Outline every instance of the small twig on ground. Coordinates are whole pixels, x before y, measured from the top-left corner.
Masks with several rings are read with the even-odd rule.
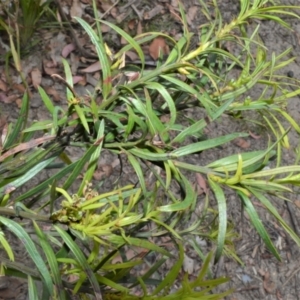
[[[142,15],[143,15],[143,11],[140,12],[136,7],[134,4],[132,4],[130,5],[137,15],[140,21],[142,21],[143,20]]]
[[[294,210],[291,206],[291,203],[289,201],[285,201],[286,206],[289,214],[290,215],[291,223],[293,229],[295,233],[299,236],[299,232],[293,211]]]

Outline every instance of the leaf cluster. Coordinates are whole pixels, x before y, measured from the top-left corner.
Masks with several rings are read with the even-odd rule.
[[[38,121],[27,127],[28,97],[24,95],[19,121],[9,127],[0,158],[1,223],[18,237],[35,264],[36,271],[13,262],[5,263],[7,274],[27,276],[33,300],[38,298],[34,280],[41,280],[43,285],[43,299],[68,299],[68,289],[84,298],[91,293],[98,299],[142,299],[131,291],[138,286],[145,299],[219,299],[228,294],[210,294],[212,289],[227,280],[206,278],[212,258],[216,261],[225,253],[236,257],[232,246],[234,235],[228,219],[225,189],[230,189],[236,193],[251,222],[271,252],[280,260],[279,255],[259,217],[253,203],[257,199],[299,246],[300,239],[280,216],[271,200],[273,196],[284,199],[284,193],[293,191],[288,185],[299,186],[300,168],[296,163],[292,166],[281,166],[281,150],[290,146],[287,135],[290,128],[285,128],[282,117],[299,133],[300,127],[285,111],[287,100],[300,92],[288,90],[292,83],[280,81],[277,72],[293,60],[285,58],[289,51],[268,57],[267,49],[259,38],[259,25],[254,26],[252,33],[247,33],[246,27],[252,19],[270,19],[288,28],[281,15],[299,17],[287,7],[271,5],[269,1],[241,1],[240,14],[228,24],[224,23],[216,2],[213,1],[215,19],[211,19],[210,7],[200,0],[201,7],[208,20],[201,28],[199,46],[195,49],[190,48],[192,33],[189,32],[183,6],[179,4],[184,34],[178,41],[163,33],[151,32],[132,37],[115,25],[98,19],[93,27],[80,18],[75,18],[90,37],[101,63],[102,76],[94,93],[84,97],[74,91],[71,71],[67,60],[63,60],[66,79],[56,76],[66,87],[67,110],[55,105],[41,86],[39,93],[52,118],[48,120]],[[209,124],[218,121],[224,113],[238,117],[249,111],[262,115],[262,123],[273,135],[266,149],[227,156],[204,166],[193,165],[185,161],[189,155],[212,150],[237,138],[248,137],[248,133],[236,132],[205,139],[203,133]],[[91,185],[98,160],[106,150],[131,166],[138,180],[135,185],[114,186],[110,192],[102,192]],[[170,294],[170,289],[179,277],[184,259],[184,239],[186,235],[199,236],[211,240],[214,245],[214,250],[205,256],[199,246],[194,243],[194,248],[204,262],[196,281],[190,281],[185,274],[178,290]],[[202,215],[193,223],[188,221],[197,204],[197,194],[185,171],[199,173],[206,179],[218,205],[217,211],[210,212],[208,194]],[[154,69],[148,69],[141,46],[160,36],[165,37],[173,50],[166,58],[160,57]],[[105,23],[127,40],[128,44],[114,54],[104,42],[100,27]],[[12,193],[46,168],[59,168],[55,174],[19,196],[14,197]],[[32,220],[34,230],[30,234],[16,221],[7,217],[20,217]],[[125,59],[128,50],[135,50],[139,57],[141,66],[130,66]],[[85,153],[75,161],[66,154],[65,147],[80,147]],[[5,235],[0,234],[0,242],[11,260],[15,258]],[[241,51],[235,56],[223,48],[226,41],[234,42]],[[175,261],[164,277],[160,276],[159,271],[169,258]],[[248,92],[258,85],[263,85],[263,91],[258,98],[252,99]],[[159,243],[161,237],[168,237],[168,241],[176,251],[172,254]],[[203,112],[200,118],[185,117],[185,111],[192,108]],[[233,79],[227,76],[234,67],[240,70],[238,77]],[[126,256],[127,249],[136,249],[136,254],[130,260]],[[147,272],[138,274],[138,266],[147,265]],[[276,167],[268,168],[271,158],[276,159]],[[150,185],[146,177],[150,172],[155,182]],[[50,229],[42,230],[42,222],[46,222]],[[157,256],[154,264],[150,260],[151,254]],[[180,193],[175,192],[174,186],[179,187]],[[70,193],[71,188],[76,190],[75,194]],[[121,262],[114,263],[117,256]],[[94,0],[95,16],[97,8]],[[80,176],[80,184],[75,180]],[[87,170],[82,174],[85,165]]]

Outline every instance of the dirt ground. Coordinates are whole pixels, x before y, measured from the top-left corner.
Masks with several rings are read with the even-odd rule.
[[[280,263],[268,253],[259,237],[246,218],[241,216],[241,208],[236,195],[228,191],[227,196],[229,217],[234,223],[240,234],[235,246],[238,255],[245,265],[240,265],[231,258],[224,257],[213,269],[215,276],[223,276],[230,277],[231,281],[218,290],[221,291],[232,287],[236,291],[225,299],[232,300],[246,300],[255,299],[278,300],[291,300],[300,299],[300,272],[299,249],[291,239],[279,228],[265,211],[261,209],[260,214],[262,221],[267,228],[283,259]],[[68,51],[67,45],[74,43],[74,37],[68,32],[59,28],[50,30],[40,29],[34,34],[43,37],[35,48],[22,59],[23,70],[31,85],[32,98],[30,102],[30,120],[41,120],[49,117],[34,86],[38,83],[50,94],[54,102],[63,107],[66,106],[64,95],[65,87],[59,82],[52,79],[50,75],[53,71],[63,76],[60,56]],[[139,20],[142,25],[143,31],[164,31],[168,28],[167,34],[179,34],[180,26],[172,16],[170,12],[170,7],[176,7],[173,0],[146,0],[144,1],[120,1],[112,8],[113,1],[102,6],[102,13],[107,12],[104,18],[112,22],[119,23],[132,33],[138,28]],[[273,52],[280,53],[292,46],[290,57],[296,57],[295,61],[282,71],[283,76],[292,71],[294,78],[300,79],[300,20],[292,19],[286,19],[294,31],[290,31],[271,21],[260,22],[260,36],[268,48],[270,54]],[[94,89],[98,70],[93,71],[92,66],[95,60],[85,57],[76,49],[68,54],[67,58],[71,65],[73,73],[79,81],[76,87],[77,94],[84,95]],[[5,116],[7,121],[13,121],[17,118],[22,92],[22,85],[14,69],[10,67],[11,79],[15,88],[4,91],[0,84],[0,105],[2,120]],[[208,133],[210,137],[217,136],[220,131],[229,133],[249,129],[246,124],[225,116],[221,122],[211,124]],[[190,158],[190,163],[204,165],[227,154],[237,153],[240,149],[238,145],[231,143],[224,148],[204,156],[200,154],[194,155]],[[198,0],[185,0],[184,4],[189,15],[189,24],[192,31],[197,33],[199,26],[203,20],[200,13],[201,7]],[[26,288],[11,280],[7,288],[2,290],[0,285],[0,299],[26,299]],[[235,17],[239,10],[239,0],[223,0],[218,2],[225,21]],[[88,19],[88,10],[90,1],[75,1],[70,0],[61,2],[68,10],[72,9]],[[293,164],[295,156],[294,151],[299,143],[299,137],[293,130],[290,134],[292,148],[283,153],[283,164]],[[290,99],[288,111],[295,120],[300,120],[300,98]],[[121,46],[122,40],[109,30],[104,35],[109,45],[116,48]],[[191,248],[186,246],[186,257],[193,262],[195,273],[202,265]],[[276,205],[281,215],[291,224],[290,214],[285,203],[277,200]],[[267,139],[249,140],[251,144],[250,149],[264,149],[267,144]],[[102,157],[100,164],[103,168],[103,173],[108,165],[113,165],[112,157],[107,154]],[[293,216],[296,221],[300,219],[300,209],[293,204]],[[0,56],[6,52],[6,40],[3,36],[0,46]],[[105,183],[108,189],[113,180],[114,172],[119,171],[116,165],[111,174],[111,179]],[[83,43],[87,42],[79,27],[75,25],[76,31],[79,35]],[[293,1],[276,1],[282,4],[293,5],[299,4],[297,0]],[[0,74],[5,74],[4,61],[0,62]],[[292,202],[299,200],[297,192],[289,198]],[[88,72],[78,72],[83,66],[91,68]],[[260,90],[252,90],[252,95],[259,94]],[[296,229],[300,231],[300,223],[295,223]],[[71,156],[76,157],[80,153],[72,152]],[[147,18],[151,11],[155,17]],[[35,180],[30,183],[35,185],[40,178]],[[199,200],[199,207],[203,200],[200,195]],[[22,252],[16,256],[22,259]],[[154,8],[159,8],[157,12],[153,12]],[[210,245],[202,245],[208,249]]]

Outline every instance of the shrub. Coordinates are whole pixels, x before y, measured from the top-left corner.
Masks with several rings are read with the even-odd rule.
[[[288,7],[269,5],[269,1],[242,1],[239,15],[228,24],[224,24],[219,10],[214,0],[215,17],[201,27],[201,41],[196,49],[189,49],[192,35],[188,30],[184,10],[180,4],[184,35],[177,41],[165,34],[153,32],[142,34],[133,38],[115,25],[98,19],[94,29],[82,19],[76,19],[88,34],[96,49],[102,69],[102,77],[97,91],[86,99],[74,92],[70,67],[63,59],[66,79],[59,78],[66,86],[67,110],[53,104],[43,89],[39,88],[41,98],[52,116],[51,120],[38,121],[25,129],[28,96],[24,96],[19,120],[8,132],[2,147],[0,192],[2,197],[0,212],[3,226],[17,236],[34,262],[36,270],[14,263],[13,250],[2,233],[0,241],[11,261],[4,264],[8,273],[17,276],[28,276],[29,289],[32,297],[37,297],[34,279],[43,282],[43,298],[66,299],[69,289],[83,298],[93,294],[97,299],[141,299],[140,295],[134,294],[135,288],[142,293],[142,299],[220,299],[226,294],[211,294],[211,290],[227,279],[205,279],[213,256],[216,262],[224,252],[235,255],[231,247],[233,235],[228,225],[225,188],[236,192],[253,225],[272,254],[279,260],[279,255],[260,219],[253,204],[254,199],[258,200],[299,246],[299,238],[281,217],[272,203],[270,196],[283,197],[282,193],[293,192],[289,185],[299,185],[299,166],[280,166],[282,147],[288,147],[287,131],[280,119],[285,118],[296,131],[300,132],[299,126],[285,111],[287,100],[300,92],[288,92],[289,84],[277,81],[277,72],[293,60],[284,58],[290,50],[268,59],[267,50],[258,36],[259,26],[248,36],[245,25],[252,19],[271,19],[289,28],[280,15],[298,16]],[[221,145],[249,134],[238,132],[201,140],[203,130],[212,122],[216,122],[226,113],[238,116],[250,111],[261,115],[275,138],[266,149],[227,156],[202,167],[185,162],[186,157],[195,153],[210,151]],[[98,161],[105,150],[131,165],[138,180],[137,185],[113,186],[109,192],[102,192],[91,185]],[[199,235],[213,241],[214,247],[203,261],[202,269],[195,281],[189,281],[187,275],[180,277],[184,256],[184,238],[185,234]],[[185,170],[199,173],[205,177],[219,207],[214,216],[207,210],[192,225],[187,222],[196,205],[196,192],[185,174]],[[155,69],[147,70],[141,45],[159,36],[166,38],[173,49],[165,60],[159,60]],[[128,44],[113,55],[103,41],[100,23],[108,25],[126,39]],[[13,197],[14,191],[46,168],[58,167],[56,159],[61,159],[60,168],[54,175],[19,196]],[[133,48],[141,59],[141,66],[130,72],[123,68],[125,53]],[[188,108],[201,109],[201,119],[186,118],[183,123],[179,116]],[[74,162],[65,152],[66,147],[79,147],[84,149],[84,155]],[[235,42],[240,52],[236,57],[221,47],[227,41]],[[266,87],[258,99],[249,98],[247,92],[259,84]],[[176,260],[164,278],[158,271],[168,259]],[[32,220],[34,230],[29,233],[17,217]],[[164,235],[175,250],[172,254],[158,242]],[[226,77],[226,72],[237,66],[241,71],[235,80]],[[130,260],[126,256],[126,250],[138,247],[139,251]],[[148,184],[145,171],[153,173],[154,183]],[[272,156],[277,162],[274,168],[265,168]],[[174,282],[180,282],[180,289],[171,292]],[[142,265],[147,265],[147,272],[138,273]],[[153,263],[147,258],[154,254],[156,259]],[[200,1],[205,12],[210,8]],[[42,221],[47,223],[47,230],[43,229]],[[115,263],[116,256],[120,258],[121,263]],[[179,196],[173,186],[180,188]],[[196,137],[198,141],[192,142],[191,137]],[[81,175],[80,184],[75,180]],[[99,104],[95,98],[102,97]],[[50,213],[42,212],[45,207]],[[71,188],[77,191],[71,195]],[[81,173],[87,163],[87,169]]]

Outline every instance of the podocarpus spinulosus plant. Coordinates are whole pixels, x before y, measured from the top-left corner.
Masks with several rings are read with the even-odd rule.
[[[281,259],[256,211],[252,201],[258,200],[299,246],[300,240],[278,213],[269,196],[283,197],[283,193],[292,192],[290,185],[299,185],[300,169],[297,165],[281,166],[281,148],[289,146],[287,132],[280,117],[285,118],[293,129],[300,133],[299,125],[288,115],[285,108],[288,99],[298,94],[300,90],[289,91],[289,83],[278,81],[277,71],[288,65],[293,59],[285,59],[289,49],[268,59],[267,50],[258,36],[259,24],[249,36],[246,30],[247,22],[256,19],[273,20],[286,27],[290,27],[279,15],[298,17],[289,7],[272,5],[270,1],[245,1],[240,2],[240,14],[228,24],[224,24],[217,2],[213,1],[215,19],[210,19],[209,6],[200,0],[202,9],[209,21],[201,26],[200,42],[197,48],[190,48],[192,35],[188,30],[183,6],[179,4],[184,35],[177,41],[165,34],[151,32],[132,37],[114,24],[96,18],[95,29],[81,18],[75,18],[87,33],[95,47],[102,69],[102,76],[96,91],[86,99],[74,92],[70,68],[67,61],[63,60],[66,79],[61,79],[66,87],[67,110],[54,105],[43,89],[39,88],[40,96],[53,118],[34,123],[20,133],[24,119],[20,118],[15,126],[9,129],[2,149],[0,193],[3,197],[0,214],[31,219],[35,229],[29,233],[15,220],[0,216],[1,223],[19,238],[36,266],[36,270],[5,260],[6,272],[14,275],[27,276],[32,297],[38,297],[33,279],[43,281],[43,298],[67,299],[68,289],[85,299],[89,293],[100,299],[220,299],[226,294],[209,294],[214,287],[222,283],[224,279],[204,279],[209,272],[209,262],[213,257],[216,262],[224,252],[235,255],[232,249],[232,230],[228,226],[225,187],[235,191],[249,216],[251,222],[275,258]],[[224,114],[242,115],[246,110],[262,115],[273,136],[267,149],[237,154],[220,159],[205,166],[192,165],[183,160],[193,153],[210,151],[239,137],[247,137],[248,133],[232,133],[191,143],[189,137],[199,138],[209,123],[216,122]],[[129,163],[137,177],[136,185],[114,186],[110,192],[105,193],[90,186],[102,151],[108,151]],[[187,275],[180,277],[184,254],[183,246],[185,235],[201,236],[214,242],[214,250],[207,255],[197,279],[189,282]],[[200,173],[205,176],[218,205],[217,218],[212,223],[209,210],[205,209],[195,223],[187,222],[196,205],[197,194],[183,170]],[[147,70],[141,45],[159,36],[166,38],[173,49],[165,60],[159,60],[155,69]],[[19,196],[14,197],[13,192],[47,167],[59,166],[55,158],[61,158],[61,168],[51,177]],[[103,41],[100,27],[101,23],[109,26],[127,40],[128,44],[113,55]],[[142,66],[128,72],[125,57],[126,52],[132,49],[136,50]],[[65,146],[86,148],[84,155],[74,161],[65,154]],[[184,122],[180,118],[188,108],[199,108],[205,114],[199,119],[186,118]],[[235,42],[240,51],[239,55],[230,54],[221,47],[227,41]],[[159,275],[160,267],[169,259],[174,259],[178,258],[165,276]],[[263,93],[255,100],[246,95],[259,84],[265,86]],[[82,175],[76,194],[71,196],[70,189],[87,163],[87,169]],[[165,249],[160,240],[162,236],[168,237],[168,241],[177,251],[171,253]],[[2,234],[1,243],[12,261],[14,252]],[[235,81],[225,75],[235,66],[241,70]],[[276,168],[264,168],[273,156],[277,161]],[[150,187],[145,174],[150,171],[155,181]],[[129,249],[135,249],[136,255],[128,260],[125,253]],[[22,117],[29,101],[25,95],[21,112]],[[181,286],[175,293],[170,289],[180,279]],[[32,136],[38,132],[50,134],[37,139]],[[147,264],[147,271],[141,275],[139,267]],[[202,258],[203,252],[199,245],[193,245]],[[41,222],[48,222],[47,230],[41,230]],[[41,211],[49,206],[48,216]],[[181,193],[177,194],[174,185],[180,187]],[[155,253],[155,261],[146,259]],[[59,202],[60,210],[53,209]],[[218,220],[217,235],[214,227]],[[206,208],[210,204],[206,196]],[[100,103],[95,99],[101,95]]]

